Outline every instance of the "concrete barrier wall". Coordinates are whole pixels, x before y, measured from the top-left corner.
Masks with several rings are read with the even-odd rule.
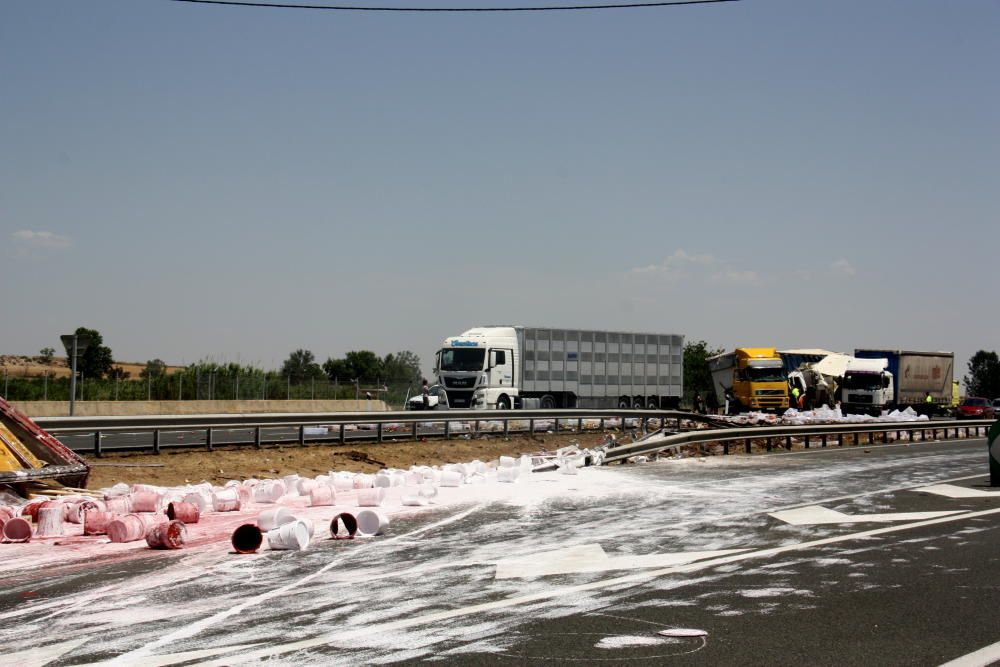
[[[385,411],[389,408],[382,400],[299,400],[225,401],[190,400],[186,401],[77,401],[75,407],[75,416],[130,416],[153,415],[209,414],[288,413],[311,413]],[[69,415],[69,401],[14,401],[13,406],[32,417],[60,417]]]

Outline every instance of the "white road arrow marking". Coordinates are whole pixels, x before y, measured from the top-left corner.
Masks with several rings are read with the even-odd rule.
[[[622,556],[609,557],[599,544],[587,544],[568,548],[538,553],[498,561],[495,575],[495,579],[523,578],[572,573],[589,573],[616,570],[669,567],[740,552],[747,549]]]
[[[942,484],[912,489],[912,491],[933,494],[955,499],[966,498],[980,498],[989,497],[1000,498],[1000,487],[995,491],[988,491],[980,489],[975,489],[947,484]]]
[[[796,526],[801,525],[876,522],[916,521],[936,518],[961,513],[965,510],[925,512],[850,515],[819,506],[811,506],[772,513],[768,515],[774,518]]]

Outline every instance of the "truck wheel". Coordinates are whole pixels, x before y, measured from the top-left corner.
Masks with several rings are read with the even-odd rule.
[[[627,409],[631,407],[631,403],[629,399],[625,397],[619,398],[618,407],[620,409]]]
[[[501,395],[498,399],[496,405],[496,410],[511,410],[510,399],[505,395]]]
[[[639,410],[644,409],[645,405],[644,399],[641,397],[636,397],[633,401],[633,405],[634,409],[638,409]]]
[[[541,409],[554,409],[556,406],[556,402],[555,397],[549,394],[541,396],[540,405]]]
[[[652,397],[648,399],[647,405],[647,409],[652,410],[658,410],[660,407],[657,399]]]

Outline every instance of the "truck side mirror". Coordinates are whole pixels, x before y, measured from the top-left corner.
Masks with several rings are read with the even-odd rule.
[[[890,378],[887,376],[883,376],[882,379],[882,387],[884,388],[888,388],[890,383]]]

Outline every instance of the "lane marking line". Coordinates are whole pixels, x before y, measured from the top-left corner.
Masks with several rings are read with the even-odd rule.
[[[870,514],[850,515],[820,506],[809,506],[790,510],[769,513],[771,517],[794,526],[826,524],[840,524],[847,523],[915,521],[962,513],[964,510]]]
[[[940,667],[986,667],[1000,661],[1000,642],[993,644],[961,657],[955,659],[941,665]]]
[[[954,499],[973,498],[1000,498],[1000,489],[993,491],[988,491],[957,486],[944,483],[911,489],[912,491],[928,493],[943,496]]]

